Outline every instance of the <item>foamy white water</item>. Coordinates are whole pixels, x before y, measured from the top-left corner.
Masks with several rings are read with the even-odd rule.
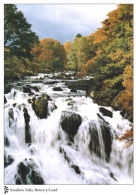
[[[32,90],[34,94],[30,96],[22,91],[22,87],[17,86],[16,82],[10,93],[4,95],[8,101],[5,105],[5,157],[5,175],[4,173],[5,184],[38,184],[60,184],[133,184],[133,144],[127,148],[121,149],[118,147],[118,143],[115,139],[118,135],[123,134],[125,130],[130,129],[131,122],[121,116],[119,111],[115,111],[111,108],[107,107],[106,109],[113,112],[113,117],[104,116],[99,110],[100,105],[95,104],[91,98],[85,98],[85,91],[78,91],[75,93],[71,93],[69,88],[62,82],[53,84],[39,83],[33,83],[30,81],[41,78],[45,81],[51,81],[51,79],[46,77],[49,75],[40,74],[36,77],[28,77],[22,82],[22,86],[28,84],[32,86],[38,86],[39,92]],[[48,103],[48,114],[47,118],[39,119],[34,111],[31,103],[28,103],[28,99],[39,96],[42,94],[47,94],[52,98]],[[62,129],[62,113],[65,111],[64,117],[68,120],[67,125],[71,125],[71,120],[76,121],[76,116],[81,117],[81,122],[72,140],[68,134]],[[29,128],[31,139],[31,143],[26,143],[25,138],[26,129],[25,131],[24,107],[26,108],[30,117]],[[53,87],[61,87],[64,91],[53,91]],[[73,118],[69,119],[71,113],[74,113]],[[106,136],[109,140],[105,140]],[[55,104],[56,109],[53,108]],[[35,178],[34,182],[32,178]]]

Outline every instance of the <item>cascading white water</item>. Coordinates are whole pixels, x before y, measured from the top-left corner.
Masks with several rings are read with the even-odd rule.
[[[112,117],[104,116],[99,109],[99,105],[95,104],[91,98],[85,98],[85,91],[77,91],[76,94],[71,92],[64,82],[54,83],[56,84],[36,83],[32,84],[31,79],[41,78],[47,81],[52,79],[45,78],[48,76],[43,74],[36,77],[27,77],[22,83],[28,84],[32,86],[38,86],[39,92],[32,90],[34,97],[38,97],[43,94],[47,94],[52,98],[48,103],[48,111],[47,118],[38,118],[32,106],[28,101],[30,98],[29,94],[23,92],[21,87],[19,87],[15,84],[10,93],[5,94],[7,101],[5,104],[5,144],[4,148],[5,154],[5,171],[4,176],[5,180],[5,184],[133,184],[133,143],[129,148],[119,149],[115,137],[118,135],[123,134],[125,130],[130,129],[131,122],[121,116],[119,111],[115,111],[108,107],[105,109],[112,111],[113,115]],[[71,139],[68,132],[63,130],[62,112],[64,112],[66,119],[66,126],[73,123],[75,125],[75,121],[81,119],[81,123],[74,135],[72,134],[73,138]],[[26,108],[29,116],[30,116],[29,127],[31,138],[31,143],[26,143],[25,138],[25,130],[24,107]],[[61,87],[64,91],[53,91],[53,86],[57,87]],[[73,133],[75,126],[65,127]],[[108,140],[103,136],[107,136]]]

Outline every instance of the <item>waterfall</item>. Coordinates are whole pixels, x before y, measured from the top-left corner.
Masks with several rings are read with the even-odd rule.
[[[129,120],[124,118],[120,115],[120,111],[115,111],[110,107],[103,107],[94,103],[92,99],[86,96],[86,92],[83,90],[78,90],[72,93],[63,80],[53,80],[52,75],[44,74],[39,74],[38,76],[32,77],[25,77],[25,79],[12,83],[12,89],[9,93],[5,94],[6,102],[4,105],[5,114],[4,112],[4,168],[4,184],[12,185],[13,184],[55,184],[133,184],[133,144],[130,144],[129,147],[120,147],[125,142],[115,139],[119,136],[126,132],[124,130],[129,130],[132,124]],[[105,109],[109,115],[102,113]],[[57,87],[56,91],[53,90]]]

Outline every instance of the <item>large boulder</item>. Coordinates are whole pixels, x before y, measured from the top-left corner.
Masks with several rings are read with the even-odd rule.
[[[38,97],[37,99],[33,99],[33,101],[32,106],[36,114],[40,119],[47,118],[48,110],[48,104],[49,96],[45,95],[41,96],[43,97]]]
[[[25,160],[19,163],[17,167],[17,172],[15,176],[15,183],[18,184],[22,185],[27,184],[34,184],[36,185],[41,184],[45,184],[44,181],[44,180],[40,174],[37,170],[38,170],[38,166],[36,165],[32,159],[25,159]]]
[[[81,116],[79,114],[72,112],[66,111],[62,111],[61,115],[61,119],[60,123],[62,128],[70,137],[71,138],[73,138],[77,133],[77,131],[82,122]]]
[[[99,157],[101,158],[102,157],[102,153],[104,154],[105,152],[105,157],[106,161],[109,161],[110,155],[112,148],[112,143],[113,137],[111,132],[111,128],[109,124],[101,117],[99,117],[101,115],[98,115],[98,117],[99,125],[97,125],[97,121],[92,120],[89,124],[90,140],[89,146],[90,150],[90,152],[95,154]],[[102,145],[104,146],[103,151],[101,151],[102,149]]]
[[[104,143],[105,151],[106,155],[106,159],[108,162],[110,158],[110,154],[112,149],[112,145],[113,137],[109,126],[106,124],[102,122],[101,124],[102,136]]]
[[[29,116],[28,112],[26,108],[23,109],[24,113],[25,127],[25,142],[27,143],[31,143],[31,136],[29,123],[30,121],[30,114]]]
[[[98,130],[96,124],[94,120],[92,120],[89,125],[90,140],[89,146],[91,154],[93,154],[93,153],[97,155],[99,157],[101,157],[101,147],[99,139]]]

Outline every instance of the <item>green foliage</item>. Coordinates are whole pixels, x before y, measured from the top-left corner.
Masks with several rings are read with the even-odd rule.
[[[80,36],[76,36],[76,38],[75,38],[67,55],[67,65],[69,69],[72,69],[78,72],[78,71],[82,72],[84,68],[84,66],[88,60],[96,55],[94,46],[92,42],[90,41],[92,40],[88,40],[89,38],[84,36],[78,37]]]
[[[27,58],[32,59],[31,50],[32,46],[33,48],[34,43],[38,41],[38,38],[35,33],[31,31],[31,26],[26,20],[26,19],[21,11],[17,11],[17,7],[13,4],[5,4],[4,7],[4,45],[5,57],[9,57],[5,54],[9,53],[8,54],[19,57],[20,58]]]
[[[93,84],[94,85],[93,90],[97,93],[98,90],[98,94],[96,96],[97,102],[104,104],[111,105],[115,108],[118,109],[124,108],[127,113],[132,117],[133,113],[132,114],[133,90],[133,77],[132,73],[133,55],[133,4],[123,4],[119,5],[117,9],[113,11],[108,14],[109,18],[103,21],[102,24],[103,24],[102,28],[97,30],[92,36],[96,45],[97,45],[98,49],[96,52],[97,55],[89,61],[91,62],[85,65],[89,67],[89,71],[94,75],[94,79]],[[99,39],[97,38],[99,34]]]
[[[76,36],[76,38],[78,38],[82,37],[82,36],[79,32]]]

